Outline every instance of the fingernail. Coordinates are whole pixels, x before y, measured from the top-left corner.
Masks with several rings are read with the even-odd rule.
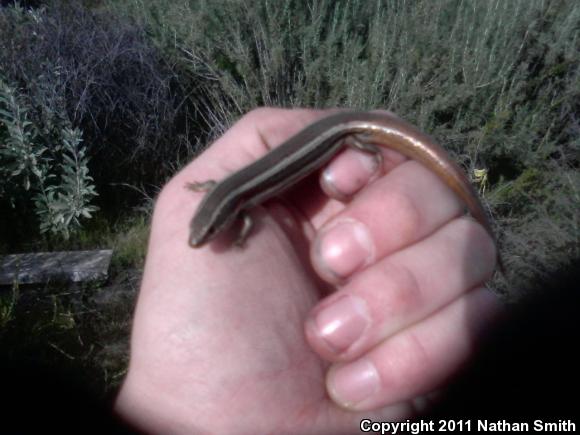
[[[379,161],[373,155],[352,150],[347,150],[342,157],[334,161],[323,171],[321,181],[323,189],[331,196],[340,199],[347,198],[365,186],[377,171]]]
[[[347,295],[338,299],[318,312],[315,316],[315,322],[317,334],[326,344],[331,350],[338,354],[344,351],[354,344],[362,335],[369,323],[369,316],[365,302],[359,298]]]
[[[371,261],[374,253],[374,246],[367,227],[358,221],[350,220],[338,223],[322,233],[314,244],[314,260],[317,264],[318,270],[327,272],[332,276],[341,279],[348,276]]]
[[[371,397],[379,391],[380,385],[380,380],[375,366],[367,358],[362,358],[357,361],[348,364],[331,371],[328,382],[328,390],[334,401],[345,407],[352,407],[362,402]]]

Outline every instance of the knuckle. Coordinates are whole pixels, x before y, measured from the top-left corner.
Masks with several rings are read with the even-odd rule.
[[[390,189],[385,192],[387,205],[389,210],[396,210],[396,212],[399,217],[397,221],[397,230],[401,243],[407,243],[413,240],[421,227],[422,219],[420,210],[418,206],[408,194],[406,194],[404,190],[396,189]]]
[[[155,198],[154,207],[154,211],[164,210],[175,207],[176,205],[181,204],[181,197],[185,194],[191,193],[193,196],[193,192],[188,192],[181,177],[174,177],[165,184]]]
[[[382,272],[384,281],[387,283],[388,291],[380,292],[386,300],[384,302],[384,309],[389,317],[397,317],[404,318],[409,314],[417,311],[422,303],[422,293],[420,289],[419,284],[415,276],[408,268],[392,264],[386,264]]]
[[[271,107],[258,107],[252,109],[241,117],[240,122],[254,122],[258,120],[263,120],[264,118],[268,118],[275,114],[279,109]]]
[[[378,267],[374,267],[357,276],[346,284],[344,288],[348,293],[354,294],[366,300],[374,319],[379,323],[398,324],[419,310],[424,303],[423,293],[415,276],[408,268],[390,263],[383,263]]]
[[[165,205],[171,202],[175,195],[176,185],[175,187],[176,182],[173,179],[166,183],[156,197],[154,207],[155,209],[164,208]]]
[[[394,375],[400,385],[407,387],[416,383],[420,379],[427,377],[433,364],[432,358],[421,338],[411,332],[409,332],[397,338],[397,354],[399,355],[398,362]]]

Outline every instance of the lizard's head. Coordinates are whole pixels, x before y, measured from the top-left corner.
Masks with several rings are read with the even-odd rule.
[[[194,248],[201,247],[228,229],[232,224],[238,215],[238,209],[237,205],[230,202],[231,206],[227,206],[223,205],[212,209],[201,207],[192,219],[190,224],[189,245]]]

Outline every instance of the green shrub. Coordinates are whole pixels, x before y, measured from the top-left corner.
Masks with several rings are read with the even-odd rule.
[[[64,127],[60,130],[51,130],[48,135],[42,136],[39,132],[43,126],[38,126],[29,120],[29,110],[19,99],[16,90],[8,85],[0,77],[0,201],[16,206],[26,207],[26,202],[33,202],[35,212],[39,219],[40,233],[50,232],[68,238],[71,231],[77,230],[81,226],[80,217],[90,218],[92,213],[98,208],[89,204],[96,194],[92,177],[88,174],[87,160],[84,147],[80,145],[82,140],[80,130]],[[50,138],[54,142],[48,143],[44,141]]]
[[[176,69],[149,41],[143,30],[129,19],[120,18],[101,8],[89,9],[84,3],[52,0],[36,10],[14,7],[0,8],[0,71],[6,80],[17,85],[29,108],[31,121],[47,127],[39,132],[40,136],[50,134],[52,124],[60,124],[63,116],[73,126],[82,130],[87,152],[91,157],[91,169],[99,189],[110,189],[109,184],[115,182],[142,184],[157,184],[175,170],[175,162],[191,154],[199,136],[198,118],[190,103],[190,85],[180,79]]]
[[[41,224],[40,228],[41,232],[50,232],[63,235],[68,238],[71,229],[77,229],[81,226],[80,218],[91,218],[93,213],[99,209],[95,206],[89,205],[92,198],[97,195],[93,184],[93,179],[88,173],[86,153],[84,148],[80,146],[82,140],[79,129],[64,129],[63,134],[62,160],[61,167],[60,182],[56,185],[47,184],[50,178],[56,178],[51,174],[47,175],[41,174],[40,178],[39,191],[34,198],[36,212],[40,219]]]

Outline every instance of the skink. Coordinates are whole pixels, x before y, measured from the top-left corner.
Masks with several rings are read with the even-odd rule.
[[[431,138],[400,118],[385,112],[339,112],[315,122],[256,161],[229,176],[220,182],[191,183],[189,187],[196,191],[207,190],[191,222],[189,243],[193,247],[200,247],[228,228],[239,217],[245,218],[239,241],[243,241],[251,229],[251,221],[245,211],[285,191],[321,167],[346,146],[375,154],[382,161],[379,147],[389,148],[419,162],[432,171],[450,187],[464,202],[473,218],[480,223],[495,241],[493,232],[478,195],[461,169],[450,158],[446,151]]]

